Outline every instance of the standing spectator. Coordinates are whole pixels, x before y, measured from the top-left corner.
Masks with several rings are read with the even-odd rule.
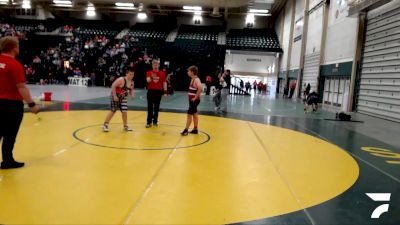
[[[309,83],[308,82],[305,92],[305,97],[306,95],[307,97],[310,92],[311,87]]]
[[[291,81],[289,86],[290,90],[289,98],[292,98],[293,95],[296,87],[296,80],[293,80]]]
[[[214,95],[213,96],[213,100],[215,104],[215,111],[219,112],[220,111],[221,103],[221,91],[223,87],[222,88],[221,82],[221,78],[222,74],[219,74],[218,77],[218,81],[219,81],[216,86]]]
[[[225,72],[225,76],[224,79],[227,85],[228,90],[228,94],[230,93],[231,79],[231,72],[228,68]]]
[[[288,94],[289,90],[288,85],[285,85],[283,93],[283,98],[288,98]]]
[[[210,91],[212,83],[212,77],[209,75],[207,75],[206,78],[206,86],[207,90],[206,91],[206,95],[210,95]]]
[[[152,70],[147,72],[146,79],[148,84],[147,89],[148,89],[147,96],[148,111],[146,128],[150,128],[152,125],[157,126],[158,124],[158,120],[159,108],[162,96],[162,95],[167,96],[167,90],[166,75],[163,71],[159,71],[160,61],[158,60],[152,60]]]
[[[304,110],[307,114],[308,110],[307,111],[308,106],[311,106],[312,111],[315,112],[318,110],[318,104],[319,94],[312,90],[309,91],[311,92],[307,95],[305,103]]]
[[[307,87],[306,84],[303,85],[306,87],[303,93],[303,102],[306,102],[307,97],[310,92],[311,86],[310,88],[310,84],[307,84]]]
[[[95,72],[91,72],[90,77],[91,82],[91,86],[95,86],[96,75]]]
[[[259,94],[263,93],[262,92],[263,86],[263,82],[260,80],[257,87],[258,87]]]
[[[191,78],[191,82],[190,82],[188,95],[189,99],[189,108],[187,112],[187,119],[185,128],[181,133],[181,135],[185,136],[189,133],[194,134],[198,134],[198,123],[199,121],[197,108],[198,104],[199,106],[202,89],[202,85],[200,80],[198,77],[198,68],[195,66],[190,66],[188,69],[188,76]],[[194,129],[189,132],[188,130],[192,122],[193,119],[194,125]]]
[[[27,79],[29,83],[30,82],[34,83],[34,79],[33,79],[34,77],[32,76],[33,72],[32,68],[29,66],[25,65],[25,69],[26,81]]]
[[[258,81],[254,80],[253,85],[254,92],[256,93],[257,87],[257,82]]]
[[[227,81],[230,80],[230,70],[225,70],[224,74],[221,76],[220,80],[221,86],[222,84],[221,97],[221,111],[223,112],[227,112],[227,99],[229,94],[229,90],[230,86],[229,86]]]
[[[246,91],[247,92],[249,92],[250,88],[251,90],[251,85],[249,81],[247,81],[245,85]]]
[[[32,113],[36,113],[39,112],[39,108],[31,98],[30,92],[25,83],[24,68],[15,58],[19,53],[19,43],[17,38],[13,37],[5,37],[0,39],[0,50],[2,53],[0,56],[0,125],[0,140],[3,139],[2,148],[2,158],[1,169],[7,169],[23,167],[24,163],[15,161],[13,154],[14,145],[23,117],[24,111],[23,100],[25,100],[30,108]]]
[[[166,81],[167,79],[167,83],[168,95],[172,95],[174,94],[173,85],[173,73],[171,69],[167,76]]]

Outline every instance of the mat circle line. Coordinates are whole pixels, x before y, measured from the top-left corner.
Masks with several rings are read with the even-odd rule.
[[[177,147],[156,148],[132,148],[116,147],[98,144],[88,142],[80,138],[78,135],[79,132],[85,129],[93,127],[100,127],[104,124],[95,124],[97,125],[92,125],[84,127],[78,129],[73,132],[73,137],[79,141],[89,145],[93,145],[94,146],[108,148],[126,150],[166,150],[183,149],[190,148],[205,144],[211,140],[211,136],[207,133],[200,130],[198,132],[204,134],[207,138],[206,140],[197,144],[187,146]],[[158,125],[163,125],[175,127],[181,127],[181,126],[166,124],[160,124]]]

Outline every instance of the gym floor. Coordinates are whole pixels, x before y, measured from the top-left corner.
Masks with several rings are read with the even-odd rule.
[[[334,122],[335,114],[323,109],[315,113],[304,113],[302,103],[291,100],[270,98],[264,95],[242,96],[229,96],[228,114],[216,113],[210,96],[203,96],[200,106],[200,134],[182,137],[180,133],[186,124],[187,93],[179,92],[162,100],[158,127],[146,128],[146,90],[137,90],[135,100],[129,99],[128,120],[133,132],[123,132],[120,112],[116,114],[110,125],[110,132],[103,133],[101,126],[108,111],[110,89],[60,86],[29,86],[34,97],[45,91],[52,91],[52,103],[42,103],[42,112],[37,116],[26,112],[14,150],[16,160],[27,162],[24,168],[12,170],[0,170],[0,224],[251,224],[296,225],[309,224],[328,225],[400,224],[400,143],[399,138],[400,124],[355,113],[352,118],[357,122]],[[374,201],[365,193],[391,193],[390,201]],[[389,204],[388,212],[383,213],[379,218],[370,218],[375,209],[382,204]]]

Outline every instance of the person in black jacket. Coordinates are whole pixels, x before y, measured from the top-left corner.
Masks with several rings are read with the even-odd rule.
[[[310,106],[312,107],[312,111],[315,112],[318,110],[318,106],[319,94],[312,90],[309,91],[311,92],[307,95],[306,102],[304,109],[305,112],[307,112],[307,108]]]

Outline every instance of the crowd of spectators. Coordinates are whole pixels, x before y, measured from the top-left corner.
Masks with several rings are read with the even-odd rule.
[[[7,23],[0,23],[0,37],[9,36],[14,36],[21,40],[26,38],[26,34],[25,32],[16,30],[14,25],[11,25]]]
[[[68,77],[72,76],[90,78],[89,85],[103,86],[110,87],[113,81],[123,74],[126,68],[133,66],[136,68],[135,83],[135,87],[146,87],[145,75],[147,70],[151,69],[151,62],[153,58],[160,58],[160,52],[159,39],[154,39],[154,45],[151,37],[145,38],[133,35],[129,33],[120,39],[115,38],[118,32],[109,28],[103,28],[83,27],[68,25],[63,25],[53,29],[51,36],[55,35],[59,39],[47,42],[40,35],[34,39],[29,38],[22,47],[22,51],[24,58],[20,60],[24,65],[28,83],[45,85],[48,84],[68,84]],[[186,71],[187,65],[181,62],[181,64],[175,66],[174,70],[167,69],[168,65],[161,65],[160,69],[164,69],[169,76],[170,83],[172,83],[177,76],[172,76],[173,74],[181,76],[186,79]],[[18,36],[21,40],[25,39],[27,32],[21,32],[15,29],[15,25],[11,25],[6,23],[0,23],[1,36],[9,35]],[[31,31],[46,31],[46,28],[41,25],[39,26],[32,25]],[[35,42],[46,43],[44,47]],[[165,43],[162,39],[160,43]]]

